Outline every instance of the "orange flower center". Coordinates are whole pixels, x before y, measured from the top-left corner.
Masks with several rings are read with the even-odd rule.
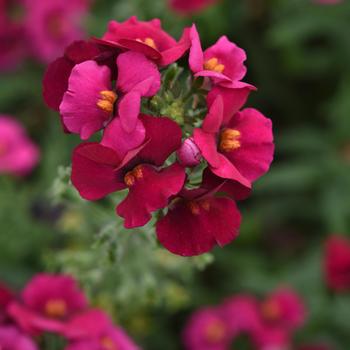
[[[118,350],[117,346],[113,341],[111,338],[107,337],[103,337],[100,342],[103,349],[106,350]]]
[[[157,50],[157,47],[155,42],[152,38],[148,37],[144,39],[143,40],[139,38],[135,40],[137,41],[145,44],[152,48]]]
[[[213,71],[219,73],[223,73],[223,72],[225,69],[225,65],[219,63],[219,60],[215,57],[214,57],[210,59],[206,61],[205,61],[204,65],[204,69],[207,70]]]
[[[222,341],[225,337],[226,333],[226,328],[224,323],[218,320],[215,320],[208,325],[205,331],[206,339],[211,343],[218,343]]]
[[[125,184],[129,187],[133,186],[137,180],[139,180],[143,178],[143,170],[141,165],[137,165],[132,171],[127,172],[125,176],[124,175],[124,180]]]
[[[187,204],[188,209],[190,210],[193,215],[199,215],[200,213],[201,208],[205,210],[205,211],[209,211],[210,209],[210,203],[208,200],[204,199],[203,200],[197,201],[191,200],[193,201],[188,201]]]
[[[108,90],[104,90],[100,92],[100,98],[97,102],[97,106],[101,109],[105,111],[105,112],[112,113],[114,108],[114,104],[118,97],[116,93],[112,91]]]
[[[236,149],[240,148],[241,144],[239,140],[240,139],[241,135],[240,131],[233,129],[227,128],[222,131],[220,137],[220,142],[219,146],[220,150],[226,152],[230,152]]]
[[[261,311],[263,316],[266,320],[273,321],[277,320],[280,318],[281,314],[281,310],[279,305],[276,301],[270,300],[262,303],[261,307]]]
[[[65,316],[67,312],[67,305],[65,301],[61,299],[52,299],[47,302],[45,306],[45,311],[46,315],[52,318],[61,318]]]

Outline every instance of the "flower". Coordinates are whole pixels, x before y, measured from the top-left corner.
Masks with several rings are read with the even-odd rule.
[[[58,58],[49,65],[45,73],[43,81],[43,96],[46,103],[49,107],[57,111],[58,111],[64,95],[68,88],[68,81],[73,67],[78,64],[89,60],[93,60],[100,64],[108,65],[111,61],[115,64],[115,51],[103,49],[94,43],[87,41],[76,41],[69,45],[66,49],[63,56]]]
[[[65,336],[69,339],[69,344],[66,348],[66,350],[82,350],[86,349],[93,350],[135,350],[139,349],[138,347],[121,328],[114,326],[108,316],[103,311],[93,309],[75,317],[70,323],[68,323],[64,331]]]
[[[187,167],[194,167],[198,165],[199,165],[201,158],[202,158],[200,150],[194,142],[193,138],[187,138],[182,144],[181,148],[177,151],[177,156],[181,164]]]
[[[350,241],[346,238],[339,235],[333,235],[327,240],[325,248],[324,259],[324,263],[325,279],[327,284],[329,288],[337,292],[344,292],[350,290]]]
[[[44,273],[37,275],[27,284],[22,293],[22,298],[21,302],[15,302],[9,305],[9,313],[16,321],[24,331],[34,335],[39,334],[43,331],[61,332],[64,324],[66,322],[77,313],[84,310],[87,306],[87,301],[82,291],[80,291],[76,282],[73,278],[67,275],[53,275]]]
[[[178,12],[182,14],[190,14],[201,11],[218,1],[219,0],[170,0],[170,5],[173,10]]]
[[[39,158],[39,150],[33,143],[26,134],[21,124],[11,117],[4,115],[0,115],[0,173],[13,174],[13,175],[22,176],[29,174],[38,162]]]
[[[198,32],[195,25],[193,25],[190,31],[191,44],[189,60],[190,67],[195,76],[209,77],[216,84],[232,88],[244,88],[255,89],[254,87],[241,81],[245,75],[247,70],[244,64],[246,57],[245,51],[229,41],[227,37],[223,36],[212,46],[203,52]]]
[[[114,21],[109,23],[107,32],[103,35],[102,39],[96,39],[97,42],[124,50],[130,50],[142,53],[150,59],[163,66],[173,63],[183,56],[190,46],[189,33],[189,28],[185,29],[181,38],[178,42],[168,34],[161,28],[161,23],[159,19],[154,19],[148,22],[140,21],[135,16],[122,23]]]
[[[183,256],[192,256],[202,254],[208,252],[217,244],[222,247],[229,243],[237,237],[241,220],[241,216],[234,201],[227,197],[216,197],[212,194],[216,191],[210,192],[200,189],[189,191],[182,191],[179,197],[175,198],[170,206],[166,215],[157,222],[156,227],[156,231],[158,239],[162,245],[172,253]]]
[[[48,63],[60,55],[64,48],[73,41],[82,38],[84,34],[81,28],[81,23],[82,17],[86,14],[88,7],[88,0],[72,0],[68,1],[62,0],[52,0],[48,1],[36,0],[26,0],[26,5],[25,27],[27,35],[32,47],[32,54],[44,63]]]
[[[31,339],[19,331],[16,327],[12,326],[0,326],[0,349],[17,350],[37,350],[37,347]]]
[[[219,94],[210,107],[209,112],[205,118],[202,127],[194,130],[193,138],[204,158],[208,161],[211,171],[217,176],[239,182],[249,188],[251,183],[267,172],[272,161],[274,148],[271,121],[265,117],[257,110],[249,108],[237,113],[230,120],[223,120],[224,103],[222,98]]]
[[[25,31],[21,21],[11,17],[9,13],[12,11],[12,8],[21,5],[21,1],[14,2],[9,0],[3,0],[0,4],[0,70],[3,71],[11,70],[17,67],[23,60],[26,56]]]
[[[183,342],[187,350],[225,350],[229,348],[231,341],[231,333],[225,322],[220,308],[207,307],[197,311],[191,316],[184,329],[183,336]]]
[[[101,144],[97,143],[84,143],[78,146],[73,152],[72,175],[72,182],[82,197],[88,200],[98,200],[113,192],[128,189],[128,196],[117,206],[117,214],[125,219],[124,227],[129,228],[145,225],[151,219],[151,213],[167,206],[169,198],[177,194],[182,188],[185,178],[185,171],[177,162],[165,168],[159,169],[168,157],[181,146],[181,130],[177,124],[168,118],[164,117],[158,118],[141,114],[139,123],[142,123],[145,130],[146,141],[138,147],[130,143],[133,138],[122,130],[120,118],[115,118],[107,128]],[[142,125],[135,130],[142,131]],[[120,134],[120,138],[115,137]]]

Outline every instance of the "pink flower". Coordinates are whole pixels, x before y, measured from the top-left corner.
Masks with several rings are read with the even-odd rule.
[[[66,322],[77,313],[85,309],[87,305],[87,301],[83,293],[80,291],[76,282],[72,277],[64,275],[39,274],[32,279],[22,291],[22,303],[12,303],[9,307],[9,313],[16,321],[20,325],[22,329],[31,334],[39,334],[43,331],[61,332]]]
[[[62,0],[52,0],[48,1],[38,0],[27,0],[25,24],[28,37],[32,47],[32,54],[45,63],[47,63],[59,56],[67,45],[73,41],[82,38],[84,34],[81,28],[81,23],[82,17],[86,14],[88,7],[88,0],[72,0],[68,1]]]
[[[183,334],[183,342],[187,350],[225,350],[229,348],[231,341],[231,333],[225,322],[220,308],[204,308],[195,312],[191,317],[185,327]]]
[[[15,68],[22,62],[26,55],[25,32],[22,23],[10,17],[10,13],[13,7],[21,5],[21,1],[3,0],[0,3],[0,70],[3,71],[11,70]]]
[[[217,244],[222,247],[229,243],[237,237],[241,219],[241,216],[234,201],[226,197],[215,197],[213,194],[217,189],[210,192],[201,189],[190,191],[183,191],[179,197],[175,199],[169,207],[168,213],[156,223],[156,231],[158,239],[162,245],[172,253],[183,256],[192,256],[202,254],[208,252]]]
[[[120,119],[116,117],[107,128],[101,143],[89,143],[81,144],[74,150],[72,168],[72,181],[82,197],[88,200],[98,200],[113,192],[128,189],[128,196],[117,206],[117,214],[125,219],[124,227],[129,228],[145,225],[151,219],[151,213],[167,206],[169,198],[177,194],[182,188],[185,178],[185,171],[177,162],[163,169],[159,169],[168,157],[181,146],[181,129],[175,122],[165,117],[154,117],[141,115],[139,123],[144,124],[135,129],[137,133],[136,139],[123,131]],[[145,131],[146,142],[138,146],[132,143],[139,138],[139,142],[143,142],[143,127]]]
[[[64,95],[68,88],[68,81],[73,67],[78,64],[89,60],[93,60],[100,64],[108,65],[112,62],[115,66],[115,52],[112,50],[104,50],[94,43],[86,41],[76,41],[67,47],[63,56],[57,59],[49,65],[43,79],[43,94],[46,104],[51,108],[58,111]]]
[[[209,112],[204,121],[202,127],[194,130],[194,140],[202,154],[209,164],[211,171],[219,177],[236,181],[250,189],[251,183],[267,172],[272,161],[274,150],[272,128],[272,122],[256,110],[249,108],[237,113],[230,120],[224,120],[224,103],[222,98],[219,94],[210,107]]]
[[[20,176],[24,176],[31,172],[38,162],[39,158],[39,151],[38,149],[27,136],[22,126],[14,119],[8,116],[0,115],[0,173],[6,173]]]
[[[344,292],[350,290],[350,242],[347,238],[337,235],[333,235],[327,240],[325,250],[324,260],[324,264],[325,276],[326,282],[329,288],[337,292]]]
[[[113,325],[112,322],[106,314],[99,310],[92,310],[77,316],[67,325],[64,332],[66,337],[70,340],[70,344],[65,350],[83,350],[87,349],[92,350],[139,350],[138,346],[134,343],[122,329]]]
[[[37,350],[37,347],[31,339],[23,334],[16,328],[12,326],[0,326],[0,348],[5,350]]]
[[[172,9],[180,13],[185,14],[190,14],[201,11],[218,1],[219,0],[170,0],[170,5]]]
[[[181,39],[178,42],[168,34],[161,28],[161,23],[159,19],[154,19],[148,22],[140,21],[135,17],[132,17],[124,22],[120,23],[113,21],[110,22],[107,31],[101,39],[96,39],[99,43],[119,48],[123,50],[130,50],[142,53],[149,58],[153,60],[158,64],[163,65],[167,65],[176,61],[190,48],[189,29],[185,29]]]
[[[244,64],[246,57],[245,51],[229,41],[227,37],[223,36],[212,46],[203,52],[198,32],[194,24],[190,31],[191,44],[189,62],[192,72],[195,73],[195,77],[209,77],[215,84],[219,84],[226,87],[235,88],[244,88],[255,89],[254,87],[246,83],[241,82],[246,73],[246,68]]]

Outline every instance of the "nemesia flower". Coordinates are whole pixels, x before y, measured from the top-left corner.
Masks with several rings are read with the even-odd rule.
[[[101,144],[95,143],[89,143],[81,144],[74,150],[72,168],[72,181],[82,197],[89,200],[98,200],[113,192],[125,189],[129,189],[127,197],[117,206],[117,214],[125,219],[124,227],[129,228],[145,225],[150,219],[152,212],[166,207],[170,197],[177,194],[182,188],[185,178],[185,170],[177,163],[162,169],[156,168],[161,166],[168,157],[180,147],[181,141],[181,130],[175,122],[165,117],[158,118],[141,114],[140,119],[146,131],[146,142],[139,147],[128,149],[129,145],[125,141],[123,154],[119,148],[114,148],[117,140],[108,136],[114,134],[114,130],[121,133],[120,121],[117,117],[108,127]]]
[[[161,28],[161,23],[159,19],[154,19],[148,22],[140,21],[135,16],[122,23],[111,21],[108,26],[108,30],[101,39],[96,39],[99,43],[119,48],[123,50],[130,50],[139,52],[163,66],[173,63],[183,56],[190,46],[189,34],[189,30],[187,27],[184,31],[182,37],[178,42],[168,34]]]
[[[245,51],[234,44],[235,43],[230,42],[226,36],[222,36],[215,44],[203,52],[198,32],[195,25],[193,25],[190,31],[191,44],[189,60],[189,64],[192,71],[196,77],[202,76],[211,78],[214,84],[218,84],[232,88],[244,88],[255,89],[254,87],[241,81],[245,75],[247,70],[244,64],[246,57]]]
[[[350,290],[350,240],[345,237],[338,235],[333,235],[327,240],[325,250],[324,260],[324,264],[325,276],[326,282],[329,288],[337,292],[344,292]]]
[[[188,167],[194,167],[198,165],[199,164],[202,157],[199,149],[192,138],[187,138],[183,143],[181,147],[177,152],[177,156],[181,164]]]
[[[209,251],[217,244],[222,247],[229,243],[237,237],[241,219],[241,216],[234,201],[227,197],[216,197],[209,193],[203,192],[199,190],[183,191],[181,196],[175,199],[169,207],[168,213],[156,223],[156,230],[158,239],[163,246],[171,252],[178,255],[187,256],[192,256],[202,254]]]
[[[267,172],[272,161],[274,148],[271,121],[265,117],[255,109],[249,108],[235,114],[230,120],[223,121],[223,100],[219,95],[212,104],[201,128],[194,129],[193,139],[201,151],[204,158],[208,161],[211,171],[216,175],[220,177],[236,181],[247,187],[250,187],[250,182],[254,181]]]
[[[139,349],[138,347],[121,328],[114,326],[108,316],[102,311],[93,309],[75,317],[71,322],[67,324],[64,333],[68,339],[70,344],[66,348],[65,350],[82,350],[86,349],[93,350],[135,350]]]
[[[39,334],[43,331],[60,332],[63,328],[65,322],[66,322],[77,313],[84,310],[87,305],[87,301],[82,291],[80,291],[76,282],[72,277],[63,275],[38,274],[27,284],[22,293],[22,302],[15,302],[9,305],[9,314],[13,317],[23,330],[31,334]]]
[[[93,60],[100,64],[108,65],[111,61],[115,62],[115,52],[112,50],[106,50],[91,42],[87,41],[76,41],[69,45],[66,49],[63,56],[58,58],[48,66],[43,79],[43,96],[46,103],[49,107],[57,111],[58,111],[64,94],[68,88],[68,81],[73,67],[78,64],[89,60]]]
[[[20,332],[16,327],[12,326],[0,326],[0,349],[9,350],[36,350],[38,349],[34,342],[28,337]]]
[[[19,176],[24,176],[30,173],[39,160],[39,150],[33,143],[26,134],[21,124],[11,117],[10,116],[0,115],[0,173],[12,174]]]
[[[218,1],[219,0],[170,0],[170,5],[172,9],[180,13],[185,14],[190,14],[201,11]]]
[[[229,348],[231,341],[231,334],[229,329],[223,319],[222,311],[218,308],[204,308],[195,312],[191,317],[185,327],[183,334],[183,341],[187,350],[225,350]]]
[[[66,46],[75,40],[83,38],[84,33],[81,27],[82,17],[86,14],[88,7],[88,0],[72,0],[68,1],[62,0],[52,0],[48,1],[36,0],[26,0],[26,7],[25,26],[28,38],[32,46],[32,53],[40,60],[47,63],[59,56]]]

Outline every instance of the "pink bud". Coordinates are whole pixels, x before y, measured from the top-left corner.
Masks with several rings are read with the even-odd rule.
[[[199,149],[192,138],[187,138],[183,143],[181,147],[177,152],[177,156],[180,163],[185,166],[190,167],[194,167],[198,165],[199,164],[202,157],[201,153]]]

